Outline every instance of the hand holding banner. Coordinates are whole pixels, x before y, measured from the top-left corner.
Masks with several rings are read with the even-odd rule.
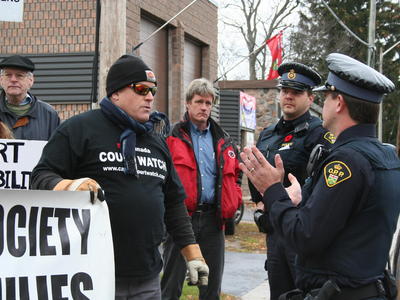
[[[115,289],[113,244],[112,240],[108,209],[105,201],[91,204],[89,192],[0,190],[0,299],[6,299],[10,295],[15,295],[14,299],[42,300],[47,299],[88,299],[105,300],[114,299]]]

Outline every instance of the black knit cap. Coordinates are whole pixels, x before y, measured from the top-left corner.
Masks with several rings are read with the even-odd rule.
[[[154,74],[150,68],[144,63],[142,59],[138,57],[133,55],[129,55],[125,54],[115,61],[113,65],[111,66],[106,79],[106,88],[107,96],[111,96],[115,92],[124,87],[132,83],[144,81],[152,82],[156,83],[156,78]]]
[[[25,70],[30,71],[34,71],[35,67],[34,63],[28,58],[23,56],[18,55],[15,55],[4,58],[0,63],[0,69],[2,69],[6,67],[11,67]]]

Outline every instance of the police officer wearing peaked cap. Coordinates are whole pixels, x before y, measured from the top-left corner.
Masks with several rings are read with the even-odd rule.
[[[321,77],[319,73],[313,69],[303,64],[295,62],[282,63],[278,68],[278,72],[281,77],[279,82],[278,87],[282,88],[284,87],[302,91],[306,90],[310,90],[321,83]]]
[[[264,155],[269,162],[273,164],[275,154],[280,154],[284,162],[285,169],[284,186],[289,186],[290,182],[288,178],[289,173],[294,174],[302,186],[307,176],[306,167],[312,149],[318,144],[324,144],[327,148],[333,141],[331,134],[322,128],[322,123],[320,119],[310,114],[309,109],[314,99],[312,89],[321,83],[321,76],[313,69],[303,64],[296,62],[287,62],[279,66],[278,71],[281,77],[278,87],[280,88],[279,99],[282,112],[282,116],[278,122],[264,129],[261,133],[256,146]],[[295,288],[295,271],[294,267],[295,253],[274,231],[273,227],[269,222],[268,210],[263,212],[262,195],[250,184],[252,200],[258,204],[255,214],[255,219],[261,230],[267,233],[267,256],[266,267],[268,274],[270,289],[270,300],[276,300],[283,293]]]
[[[314,89],[314,91],[338,91],[368,102],[379,103],[383,100],[383,95],[394,91],[395,85],[386,77],[370,67],[354,59],[343,54],[333,53],[327,56],[326,61],[328,65],[329,72],[325,85]]]
[[[324,92],[325,98],[323,110],[323,126],[333,132],[337,138],[329,154],[320,161],[311,177],[303,187],[301,204],[293,208],[292,201],[296,192],[285,190],[278,177],[283,171],[282,167],[275,168],[268,164],[255,149],[245,149],[242,158],[246,165],[241,166],[259,192],[263,193],[263,201],[270,214],[271,221],[277,233],[294,248],[298,256],[296,262],[297,267],[296,286],[306,292],[322,287],[327,280],[333,280],[342,291],[331,299],[337,300],[348,299],[395,299],[389,285],[385,283],[385,268],[393,234],[395,230],[400,208],[399,198],[400,194],[400,162],[393,148],[382,144],[376,137],[376,123],[380,104],[384,94],[394,91],[394,85],[388,78],[357,60],[342,54],[332,53],[327,58],[329,73],[325,86],[315,89]],[[260,162],[250,164],[246,159],[256,154]],[[253,167],[256,171],[250,172]]]

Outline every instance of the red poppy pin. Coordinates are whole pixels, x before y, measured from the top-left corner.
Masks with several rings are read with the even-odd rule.
[[[120,149],[121,148],[121,144],[119,143],[115,144],[117,145],[117,149]]]
[[[284,142],[290,142],[293,138],[293,136],[294,135],[290,134],[288,135],[284,138]]]

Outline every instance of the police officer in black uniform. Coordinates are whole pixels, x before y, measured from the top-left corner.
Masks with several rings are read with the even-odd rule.
[[[255,147],[245,149],[241,156],[244,162],[240,166],[263,197],[263,201],[269,212],[270,219],[276,233],[297,252],[296,267],[296,286],[306,292],[320,288],[329,280],[337,284],[341,292],[329,299],[339,300],[346,299],[394,299],[384,274],[392,238],[396,225],[400,209],[400,162],[392,147],[383,145],[376,137],[376,123],[383,94],[394,91],[394,84],[383,75],[362,63],[343,54],[332,53],[326,59],[330,71],[325,86],[316,90],[325,92],[325,100],[323,110],[323,126],[332,132],[337,138],[329,153],[321,158],[303,188],[302,199],[299,206],[292,205],[294,191],[285,189],[281,182],[284,170],[282,160],[278,155],[275,159],[276,168],[269,164]]]
[[[283,115],[278,123],[264,129],[261,133],[256,146],[264,155],[269,162],[273,163],[274,155],[280,153],[285,165],[284,187],[290,185],[287,174],[291,173],[296,176],[302,186],[307,176],[306,167],[311,152],[315,145],[319,144],[330,145],[334,142],[333,136],[322,127],[322,120],[310,114],[309,109],[314,99],[312,89],[321,83],[321,77],[315,70],[303,64],[295,62],[288,62],[279,66],[278,72],[281,77],[279,85],[280,89],[280,104]],[[268,212],[263,212],[262,195],[250,184],[250,189],[253,201],[258,203],[258,209],[255,213],[255,219],[262,231],[267,233],[267,257],[266,266],[270,288],[270,300],[276,300],[283,293],[295,288],[294,260],[295,254],[293,250],[285,245],[278,235],[274,234],[272,226],[268,223]]]

